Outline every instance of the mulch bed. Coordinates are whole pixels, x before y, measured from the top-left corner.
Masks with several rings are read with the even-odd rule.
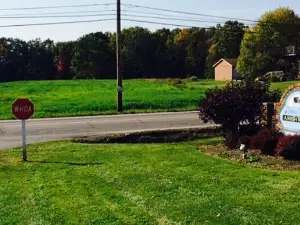
[[[281,157],[261,155],[259,150],[250,150],[248,154],[249,156],[247,160],[243,160],[242,152],[238,150],[229,150],[222,144],[215,145],[198,145],[199,151],[200,151],[208,155],[220,158],[237,162],[243,165],[254,166],[252,167],[281,171],[300,171],[300,161],[294,161],[286,160]]]

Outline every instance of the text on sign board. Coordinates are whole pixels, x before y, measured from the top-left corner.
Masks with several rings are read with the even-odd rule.
[[[26,113],[30,113],[34,111],[33,110],[31,106],[14,106],[14,111],[18,113],[18,112],[22,113],[22,112]]]

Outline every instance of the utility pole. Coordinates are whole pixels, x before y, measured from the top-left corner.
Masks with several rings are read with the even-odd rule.
[[[123,94],[122,96],[123,88],[122,80],[121,67],[121,3],[120,1],[122,0],[117,0],[117,24],[116,43],[116,56],[117,66],[117,93],[118,91],[117,100],[117,109],[119,113],[123,112]]]

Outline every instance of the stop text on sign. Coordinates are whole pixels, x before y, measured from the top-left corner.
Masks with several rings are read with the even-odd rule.
[[[30,106],[14,106],[14,111],[17,113],[31,113],[33,112],[33,108]]]

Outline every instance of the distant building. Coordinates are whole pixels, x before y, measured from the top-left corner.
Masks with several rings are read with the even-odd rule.
[[[215,80],[218,81],[228,81],[235,80],[240,78],[240,76],[235,69],[237,64],[237,59],[220,59],[218,62],[213,65],[213,66],[215,73]]]

